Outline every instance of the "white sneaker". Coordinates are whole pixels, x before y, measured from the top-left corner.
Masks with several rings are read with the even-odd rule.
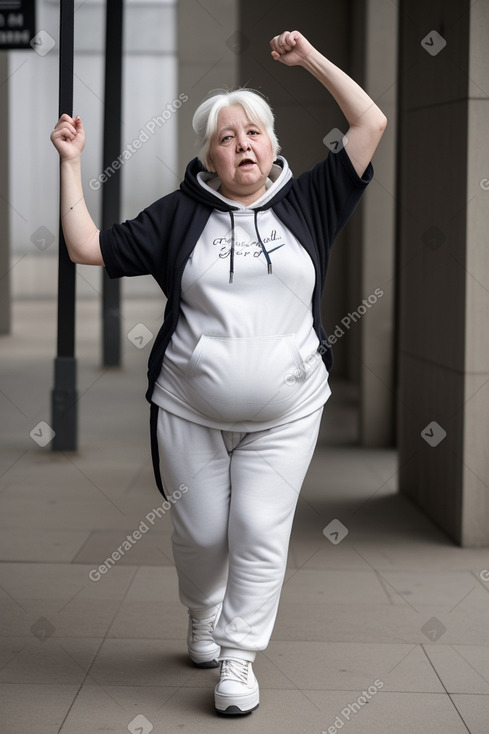
[[[219,666],[218,658],[220,653],[220,646],[215,643],[212,634],[221,610],[221,605],[203,610],[188,610],[189,618],[189,623],[187,640],[188,652],[193,663],[200,668],[213,668]]]
[[[234,715],[249,714],[259,706],[259,686],[253,671],[251,662],[246,660],[234,658],[228,658],[221,661],[220,681],[215,688],[215,707],[217,712],[221,714]]]

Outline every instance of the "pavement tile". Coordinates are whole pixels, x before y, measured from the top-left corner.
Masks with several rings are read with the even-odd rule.
[[[411,692],[443,692],[442,687],[428,660],[419,646],[406,644],[331,642],[326,643],[308,642],[271,642],[266,652],[267,657],[301,689],[340,690],[351,690],[362,689],[370,685],[377,679],[383,681],[383,690],[397,690]]]
[[[289,568],[300,569],[318,569],[355,570],[364,571],[369,568],[364,559],[355,550],[349,542],[343,541],[336,545],[327,540],[323,532],[324,520],[319,523],[320,527],[312,525],[308,532],[294,530],[290,541],[288,563]]]
[[[128,589],[131,581],[136,572],[134,568],[126,568],[115,565],[98,581],[90,580],[89,573],[94,567],[90,565],[30,563],[3,563],[1,570],[1,579],[0,600],[17,602],[21,606],[24,600],[57,601],[59,609],[68,605],[73,599],[120,600]]]
[[[120,606],[120,601],[111,599],[104,599],[98,600],[93,599],[77,600],[63,607],[58,601],[50,601],[33,599],[22,600],[22,606],[12,602],[0,604],[0,637],[11,636],[26,636],[33,634],[32,627],[46,627],[54,637],[104,637],[110,628]]]
[[[158,507],[159,499],[152,497],[151,501],[142,501],[131,496],[116,497],[117,506],[106,496],[96,490],[89,498],[81,491],[75,495],[64,496],[62,487],[54,493],[51,486],[38,486],[34,497],[32,493],[22,496],[16,488],[6,489],[0,496],[0,530],[2,534],[8,520],[8,528],[14,528],[18,534],[23,534],[27,530],[35,529],[56,530],[62,527],[66,530],[83,531],[87,533],[94,531],[105,531],[109,528],[114,531],[125,530],[132,532],[153,508]],[[169,523],[169,518],[165,523],[162,518],[156,520],[148,532],[165,531]]]
[[[43,685],[29,684],[0,684],[0,703],[2,731],[9,734],[23,734],[34,732],[38,734],[52,734],[58,731],[77,693],[78,685],[57,685],[47,684]]]
[[[354,543],[353,553],[358,551],[365,560],[369,564],[377,570],[417,571],[422,567],[423,572],[445,572],[470,571],[477,570],[478,573],[489,567],[489,551],[484,548],[461,548],[447,540],[436,542],[436,538],[419,538],[413,533],[408,537],[398,538],[393,540],[380,535],[377,540],[370,539]]]
[[[489,597],[470,571],[441,571],[433,572],[422,569],[416,571],[388,570],[380,571],[382,579],[386,582],[390,596],[394,604],[403,604],[407,601],[416,608],[438,604],[445,606],[449,610],[454,608],[470,594],[475,594],[471,600],[475,598],[482,600],[486,597],[489,606]]]
[[[351,570],[338,570],[334,569],[320,570],[298,569],[284,584],[281,599],[284,604],[296,602],[316,604],[341,603],[361,604],[366,603],[389,604],[389,598],[374,572],[369,569],[361,571]]]
[[[110,638],[128,639],[147,638],[158,640],[186,640],[188,621],[187,611],[179,601],[161,601],[144,600],[140,601],[125,601],[118,611],[106,635]]]
[[[464,721],[470,734],[487,734],[489,728],[488,724],[489,720],[489,695],[472,695],[456,694],[451,697],[456,707]]]
[[[462,605],[451,611],[444,606],[422,607],[417,610],[407,603],[403,605],[355,604],[304,604],[297,602],[280,605],[272,639],[280,639],[337,641],[398,642],[424,643],[441,640],[443,644],[455,644],[488,645],[487,625],[488,613],[488,605],[484,598],[466,608]]]
[[[185,640],[131,639],[117,639],[111,638],[105,640],[92,667],[87,684],[106,686],[118,685],[129,686],[183,686],[188,684],[197,685],[209,676],[217,677],[215,669],[201,670],[194,667],[188,657]]]
[[[0,638],[0,683],[47,684],[57,685],[62,684],[78,684],[82,683],[91,663],[95,657],[102,640],[89,638],[64,638],[51,636],[47,637],[42,636],[42,631],[38,636],[22,637]]]
[[[30,528],[28,533],[19,533],[18,528],[3,528],[0,537],[0,561],[33,561],[37,560],[41,562],[70,562],[87,540],[90,534],[86,531],[80,531],[53,529],[42,529]]]
[[[177,574],[174,566],[141,566],[137,571],[134,577],[125,597],[124,604],[137,601],[169,601],[176,602],[178,599],[178,585]],[[186,608],[180,604],[182,610],[186,613]]]
[[[341,692],[336,694],[320,691],[305,691],[313,703],[324,712],[321,734],[337,734],[344,731],[348,734],[378,734],[382,732],[389,734],[412,734],[416,732],[430,732],[430,734],[467,734],[467,729],[458,712],[447,694],[433,693],[386,692],[381,689],[372,695],[371,699],[364,702],[366,697],[362,697],[362,690]]]
[[[150,724],[154,727],[154,732],[172,731],[168,726],[167,714],[179,688],[167,687],[135,686],[108,686],[84,685],[78,695],[63,726],[61,734],[94,734],[98,732],[116,732],[121,734],[129,732],[128,726],[134,721],[133,732],[150,731]],[[180,724],[184,721],[184,709],[179,706]],[[138,722],[145,727],[138,729]],[[198,691],[204,700],[202,692]],[[173,731],[179,731],[177,727]]]
[[[280,605],[272,639],[276,641],[290,640],[319,641],[392,642],[400,642],[427,641],[421,633],[417,614],[409,607],[395,607],[389,604],[347,604],[335,603],[333,599],[329,604],[305,604],[298,601]]]
[[[118,555],[117,566],[127,565],[136,566],[146,565],[165,566],[173,565],[171,546],[169,535],[164,533],[149,532],[149,526],[143,516],[134,525],[117,531],[107,530],[100,530],[90,533],[83,546],[73,559],[73,563],[90,564],[97,566],[104,563],[115,551]],[[126,542],[130,543],[130,547],[122,545]]]
[[[484,646],[466,645],[434,645],[426,644],[424,648],[446,691],[451,694],[482,694],[489,697],[489,645]]]

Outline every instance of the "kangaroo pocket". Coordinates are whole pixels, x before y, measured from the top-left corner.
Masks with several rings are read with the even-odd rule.
[[[194,407],[209,418],[228,421],[251,420],[261,421],[277,418],[290,411],[298,397],[302,383],[301,379],[290,379],[290,374],[303,375],[302,359],[293,334],[243,338],[210,336],[202,335],[188,363],[185,375],[189,398]]]

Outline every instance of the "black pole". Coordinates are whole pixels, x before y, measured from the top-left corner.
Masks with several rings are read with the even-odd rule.
[[[52,402],[52,427],[55,433],[52,443],[53,450],[77,450],[77,406],[75,340],[75,321],[76,267],[69,257],[61,225],[61,210],[60,208],[59,239],[58,293],[58,321],[57,356],[54,362],[54,387],[51,394]],[[59,59],[59,117],[64,113],[73,115],[73,66],[74,44],[74,0],[60,0]]]
[[[123,11],[123,0],[107,0],[106,9],[105,93],[103,152],[103,170],[108,172],[102,188],[102,227],[107,228],[120,220],[120,167],[113,168],[112,163],[117,160],[121,150],[122,82]],[[103,350],[103,366],[120,366],[121,360],[120,280],[110,280],[104,269],[103,276],[102,320]]]

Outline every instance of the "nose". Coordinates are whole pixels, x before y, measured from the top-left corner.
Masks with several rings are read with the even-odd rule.
[[[243,130],[242,132],[238,134],[236,142],[237,142],[237,144],[238,152],[251,149],[250,148],[250,144],[249,139],[246,134]]]

